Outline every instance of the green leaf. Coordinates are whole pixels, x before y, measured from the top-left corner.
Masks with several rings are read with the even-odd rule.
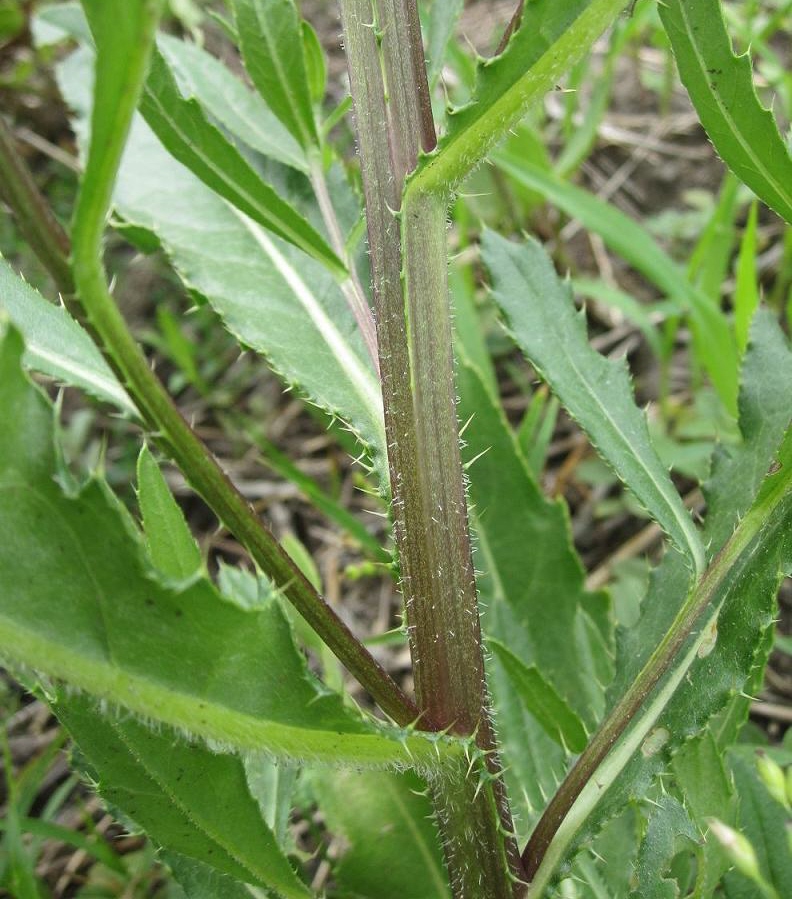
[[[303,148],[320,145],[313,111],[311,93],[304,52],[300,17],[293,0],[232,0],[244,63],[254,85],[270,107]]]
[[[55,480],[56,466],[51,411],[43,396],[27,381],[18,365],[22,350],[20,336],[11,331],[0,348],[0,418],[15,425],[0,432],[0,579],[5,587],[0,602],[0,647],[8,662],[30,668],[147,720],[161,722],[198,739],[294,759],[320,759],[334,763],[432,765],[442,747],[436,741],[377,726],[345,708],[339,696],[328,695],[310,676],[293,641],[290,628],[277,602],[251,613],[224,600],[207,580],[196,580],[179,588],[162,582],[147,560],[141,541],[102,482],[92,481],[76,496],[66,496]]]
[[[267,234],[259,225],[232,209],[164,150],[146,124],[138,119],[133,126],[114,194],[115,209],[126,222],[156,234],[188,289],[204,295],[220,315],[226,326],[243,344],[267,355],[269,362],[288,384],[298,385],[308,398],[326,411],[341,418],[364,445],[384,487],[388,482],[382,403],[378,381],[343,294],[325,268],[277,238]],[[86,126],[90,115],[91,63],[88,48],[81,48],[58,67],[59,85],[69,104],[78,114],[75,125],[84,147],[87,141]]]
[[[170,870],[174,878],[181,887],[187,899],[242,899],[259,899],[248,886],[235,880],[207,865],[188,857],[172,851],[162,850],[159,857]]]
[[[588,739],[587,733],[580,719],[553,687],[544,678],[536,665],[526,665],[498,640],[490,639],[487,644],[494,651],[510,678],[516,692],[528,711],[540,724],[549,736],[570,752],[579,753],[584,749]]]
[[[453,42],[455,27],[464,7],[464,0],[432,0],[427,18],[426,35],[427,72],[430,89],[435,86],[441,74],[449,44]]]
[[[585,191],[563,181],[551,173],[511,154],[500,151],[493,155],[496,164],[519,183],[542,194],[548,200],[602,238],[606,244],[655,284],[684,313],[689,316],[696,356],[705,368],[726,408],[736,416],[738,357],[734,338],[725,316],[707,295],[690,283],[683,269],[660,248],[649,233],[638,223],[613,206]]]
[[[671,43],[682,80],[710,139],[724,162],[768,205],[792,224],[792,159],[772,113],[761,105],[754,87],[749,53],[735,58],[724,20],[720,0],[666,0],[659,8],[660,16]]]
[[[695,843],[698,835],[681,803],[670,795],[664,795],[657,802],[653,801],[647,829],[639,851],[634,876],[637,883],[637,890],[631,894],[631,899],[679,899],[679,885],[672,879],[665,876],[676,853],[687,844]]]
[[[482,240],[482,256],[492,276],[495,299],[517,344],[587,434],[597,450],[690,562],[693,570],[699,573],[703,570],[704,551],[689,514],[651,444],[644,415],[636,408],[626,363],[608,361],[592,349],[587,340],[584,317],[576,312],[569,287],[558,279],[551,261],[538,243],[530,239],[520,247],[488,231]]]
[[[111,403],[128,414],[136,416],[137,412],[128,396],[90,338],[64,308],[49,303],[38,292],[16,275],[7,263],[0,257],[0,310],[4,310],[25,339],[26,348],[23,360],[26,367],[55,378],[62,383],[78,387],[98,399]]]
[[[734,752],[728,755],[728,763],[731,770],[739,803],[738,822],[740,832],[750,841],[758,858],[760,869],[765,879],[775,890],[778,898],[792,895],[792,854],[790,850],[788,830],[788,814],[783,806],[771,799],[766,788],[758,776],[754,762]],[[726,875],[724,883],[726,899],[755,899],[758,891],[752,883],[736,871]]]
[[[496,638],[526,665],[534,665],[588,727],[592,727],[604,711],[604,688],[612,676],[610,665],[610,633],[599,629],[605,596],[584,591],[584,570],[572,546],[569,522],[564,505],[544,498],[518,446],[512,428],[481,374],[458,347],[457,386],[460,397],[459,416],[466,423],[464,457],[469,483],[478,589],[483,610],[482,627],[488,638]],[[568,753],[547,734],[525,707],[498,655],[490,659],[489,674],[498,733],[517,824],[523,837],[563,775]]]
[[[489,150],[517,124],[531,104],[553,89],[563,74],[587,53],[594,42],[625,6],[628,0],[536,0],[525,5],[520,26],[501,55],[479,61],[476,89],[470,103],[451,112],[447,118],[448,127],[435,152],[424,157],[408,186],[408,192],[451,192],[471,170],[481,162]]]
[[[167,150],[210,188],[260,225],[299,248],[322,263],[339,278],[346,277],[346,269],[321,235],[269,185],[261,179],[236,148],[208,119],[196,98],[183,97],[161,53],[154,51],[140,106],[141,113]]]
[[[169,728],[153,730],[126,717],[103,714],[89,698],[65,694],[58,698],[53,707],[92,767],[102,799],[132,819],[158,844],[204,863],[240,881],[275,890],[279,896],[305,899],[313,894],[297,877],[260,813],[259,806],[249,792],[241,759],[233,755],[215,753],[199,743],[185,740]]]
[[[426,785],[413,774],[345,771],[331,774],[313,770],[308,777],[330,831],[344,838],[345,850],[335,868],[335,874],[346,895],[358,899],[448,899],[450,894],[437,831],[432,818],[432,807],[425,793]]]
[[[684,797],[686,810],[702,834],[707,832],[709,819],[714,818],[728,824],[735,824],[736,805],[733,787],[725,768],[721,751],[709,729],[698,737],[684,744],[672,761],[674,775]],[[719,843],[710,836],[704,840],[699,840],[696,849],[698,860],[696,876],[696,899],[709,899],[717,887],[723,873],[731,866]]]
[[[305,153],[258,94],[252,91],[215,57],[193,43],[160,33],[157,40],[158,47],[176,80],[180,93],[186,97],[194,97],[211,117],[249,147],[266,157],[306,173],[309,168]]]
[[[312,102],[320,105],[324,97],[327,85],[327,65],[323,47],[315,30],[309,22],[303,20],[301,24],[306,70]]]
[[[621,811],[630,797],[645,794],[652,780],[666,771],[671,756],[689,738],[699,733],[719,712],[730,712],[733,702],[755,679],[757,666],[763,666],[777,608],[778,586],[783,573],[792,569],[792,531],[788,528],[792,509],[792,430],[788,431],[779,450],[770,444],[779,429],[771,424],[770,437],[753,435],[743,457],[727,461],[735,466],[725,489],[732,491],[742,474],[740,462],[745,463],[749,482],[760,458],[764,453],[763,473],[775,461],[747,512],[743,510],[736,531],[732,520],[719,543],[724,523],[735,509],[729,501],[709,513],[716,518],[706,534],[712,537],[713,560],[706,576],[684,602],[688,578],[678,553],[670,552],[653,577],[640,620],[620,647],[612,695],[615,702],[631,689],[646,661],[679,646],[659,682],[630,719],[628,728],[590,778],[565,821],[529,891],[528,899],[537,899],[560,859],[613,815]],[[759,344],[750,345],[746,357],[768,362]],[[747,407],[756,399],[756,385],[742,388]],[[788,421],[788,394],[775,398],[770,407],[784,405]],[[758,361],[752,370],[767,384],[767,372]]]
[[[169,578],[184,580],[196,574],[203,566],[201,553],[187,525],[182,511],[174,499],[160,470],[149,449],[144,444],[137,463],[138,499],[143,520],[146,544],[154,566]]]

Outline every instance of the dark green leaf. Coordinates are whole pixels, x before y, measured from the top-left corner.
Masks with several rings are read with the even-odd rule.
[[[495,300],[505,317],[509,330],[520,348],[588,435],[595,447],[629,489],[687,557],[695,572],[703,570],[704,551],[690,516],[651,444],[644,415],[636,408],[625,361],[612,362],[599,355],[588,344],[584,319],[576,312],[569,286],[560,281],[549,258],[537,242],[529,239],[521,247],[491,232],[486,232],[482,244],[482,256],[492,276]]]
[[[57,714],[72,735],[97,776],[99,793],[112,806],[120,809],[161,846],[200,861],[237,880],[275,890],[280,896],[304,899],[313,895],[295,874],[260,813],[259,807],[248,790],[242,760],[233,755],[214,753],[201,744],[185,740],[167,727],[154,731],[130,719],[103,714],[89,698],[64,695],[54,705]]]
[[[665,0],[659,7],[661,19],[671,42],[681,76],[707,133],[719,154],[730,168],[766,203],[792,224],[792,159],[771,111],[762,106],[755,92],[749,53],[735,58],[726,28],[720,0]]]
[[[346,771],[335,774],[317,770],[310,774],[311,784],[330,831],[344,838],[345,850],[334,872],[346,895],[358,899],[448,899],[450,892],[430,803],[424,792],[427,786],[414,775],[372,772],[360,773]]]
[[[670,877],[666,877],[672,861],[677,852],[685,846],[696,842],[698,836],[684,807],[673,796],[665,795],[658,802],[653,802],[646,831],[638,856],[635,873],[638,889],[631,894],[631,899],[677,899],[680,895],[679,885]]]
[[[244,63],[252,81],[269,106],[304,149],[319,145],[319,139],[314,118],[308,74],[304,56],[303,39],[299,15],[293,0],[232,0]]]
[[[267,157],[304,172],[308,172],[308,163],[304,152],[259,95],[250,89],[214,56],[190,42],[162,34],[158,38],[157,45],[174,76],[181,94],[186,97],[194,97],[211,117],[249,147]]]
[[[689,316],[693,334],[695,351],[727,409],[736,415],[738,360],[736,344],[726,318],[710,298],[690,283],[685,273],[657,244],[649,233],[637,222],[616,208],[585,191],[563,181],[551,173],[511,154],[500,151],[493,157],[497,164],[519,183],[539,192],[570,216],[578,220],[588,229],[600,235],[608,245],[664,292],[678,308]]]
[[[526,665],[498,640],[490,639],[487,644],[494,652],[510,678],[514,689],[527,710],[539,723],[548,735],[571,753],[579,753],[584,749],[589,737],[579,718],[553,687],[544,678],[536,665]]]

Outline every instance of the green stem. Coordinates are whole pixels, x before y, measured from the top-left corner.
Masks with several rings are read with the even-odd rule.
[[[13,134],[0,114],[0,194],[15,214],[23,235],[51,275],[58,290],[65,299],[74,294],[74,284],[69,258],[69,241],[67,235],[38,189],[29,169],[17,151]]]
[[[384,711],[400,724],[408,725],[418,714],[415,706],[315,590],[240,493],[228,479],[213,456],[186,423],[150,367],[110,295],[102,261],[102,239],[116,176],[131,122],[143,86],[159,14],[159,2],[143,1],[147,17],[136,53],[126,61],[123,84],[113,100],[112,123],[98,130],[95,110],[91,149],[77,205],[73,235],[73,272],[81,302],[108,358],[112,360],[149,428],[160,436],[189,482],[302,615],[347,668],[373,696]]]
[[[581,826],[655,723],[696,657],[701,643],[714,628],[725,597],[724,592],[735,579],[740,566],[748,562],[771,530],[787,527],[792,512],[792,439],[787,437],[784,463],[766,479],[758,499],[742,520],[730,539],[714,559],[684,604],[672,625],[631,686],[605,719],[557,791],[534,830],[522,857],[531,884],[525,899],[541,899],[554,872]],[[654,691],[662,680],[661,690]]]

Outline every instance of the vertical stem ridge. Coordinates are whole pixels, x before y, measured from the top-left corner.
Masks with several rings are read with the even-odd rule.
[[[396,218],[407,174],[415,168],[421,150],[431,150],[436,141],[415,0],[376,0],[382,55],[375,35],[372,0],[341,0],[351,84],[357,120],[372,267],[393,504],[394,532],[398,549],[422,727],[475,737],[487,755],[487,765],[450,773],[431,785],[453,887],[456,897],[510,897],[522,870],[488,714],[477,597],[468,530],[466,500],[459,446],[447,277],[446,196],[421,195]]]

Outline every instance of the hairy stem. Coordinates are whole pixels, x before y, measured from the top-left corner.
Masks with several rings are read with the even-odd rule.
[[[130,124],[144,81],[158,17],[159,3],[144,0],[147,17],[136,55],[128,60],[124,72],[125,82],[114,100],[112,127],[104,121],[103,140],[97,145],[94,136],[78,201],[73,232],[73,268],[78,294],[94,331],[100,338],[101,348],[121,375],[147,426],[158,435],[191,484],[334,653],[393,719],[406,726],[418,716],[414,705],[313,588],[241,494],[236,490],[212,455],[179,413],[133,338],[109,292],[102,261],[102,243],[105,221],[111,204],[112,192]],[[96,111],[92,135],[98,134]]]
[[[430,784],[443,838],[455,897],[510,897],[521,868],[489,721],[475,581],[472,567],[456,413],[451,330],[447,280],[446,199],[424,196],[424,202],[402,207],[402,192],[407,174],[415,168],[421,151],[432,151],[436,142],[416,9],[413,0],[378,0],[375,4],[382,54],[380,58],[370,0],[342,0],[347,53],[357,120],[372,265],[396,542],[398,548],[418,700],[423,726],[475,737],[488,756],[486,765],[452,773]]]

